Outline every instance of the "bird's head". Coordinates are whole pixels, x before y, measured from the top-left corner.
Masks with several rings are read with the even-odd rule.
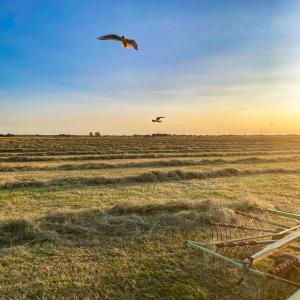
[[[125,39],[125,36],[123,35],[120,37],[123,39]]]

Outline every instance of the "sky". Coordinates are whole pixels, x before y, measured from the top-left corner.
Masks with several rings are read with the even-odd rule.
[[[102,134],[141,134],[162,133],[185,134],[300,134],[300,1],[293,0],[163,0],[75,0],[71,1],[55,0],[0,0],[0,133],[39,134],[87,134],[91,131],[98,131]],[[123,49],[117,42],[96,40],[97,36],[113,33],[136,39],[141,50]],[[166,116],[162,123],[151,123],[154,116]]]

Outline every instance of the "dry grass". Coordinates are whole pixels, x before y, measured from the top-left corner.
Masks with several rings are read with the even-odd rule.
[[[262,288],[266,300],[281,300],[292,293],[294,289],[267,281],[260,284],[256,278],[250,278],[238,286],[234,285],[240,274],[235,270],[212,262],[208,258],[185,246],[185,239],[205,240],[209,238],[208,221],[231,222],[238,223],[242,221],[233,211],[240,210],[264,214],[265,208],[277,206],[290,211],[300,210],[299,173],[299,159],[300,137],[178,137],[172,137],[107,137],[99,138],[77,137],[30,137],[0,138],[0,169],[1,173],[0,210],[0,299],[211,299],[259,299]],[[218,165],[225,165],[229,168],[214,169]],[[207,159],[193,160],[197,157],[208,157]]]

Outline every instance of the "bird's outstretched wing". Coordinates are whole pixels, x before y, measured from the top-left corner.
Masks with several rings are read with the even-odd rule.
[[[126,42],[136,50],[138,50],[138,46],[135,40],[127,39],[126,38]]]
[[[157,122],[158,121],[163,118],[166,118],[162,116],[160,117],[156,117]]]
[[[120,36],[119,38],[119,36],[114,34],[109,34],[111,35],[106,35],[97,37],[98,40],[113,40],[120,41],[122,40]]]

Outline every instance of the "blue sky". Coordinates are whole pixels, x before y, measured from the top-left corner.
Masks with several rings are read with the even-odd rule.
[[[297,1],[259,1],[215,0],[118,1],[6,0],[0,0],[0,132],[39,133],[84,133],[94,130],[107,134],[124,134],[162,132],[203,134],[236,133],[300,133],[300,118],[299,87],[300,82],[299,25],[300,10]],[[136,38],[141,51],[123,49],[115,42],[95,40],[97,36],[110,33],[124,34],[130,38]],[[162,114],[167,116],[166,121],[155,128],[151,122],[151,117]],[[277,123],[269,129],[268,123]]]

